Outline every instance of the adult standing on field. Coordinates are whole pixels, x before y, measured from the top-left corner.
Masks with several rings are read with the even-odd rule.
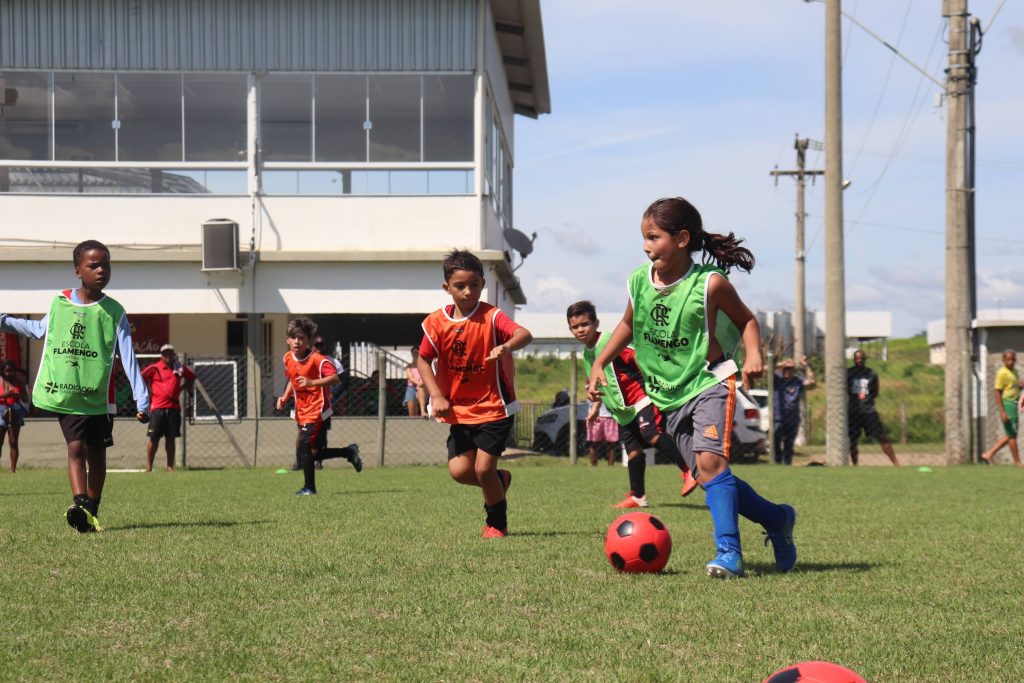
[[[1003,352],[1003,366],[997,371],[994,384],[994,390],[1004,432],[1003,436],[993,444],[992,448],[980,456],[985,463],[991,464],[996,453],[1005,445],[1009,445],[1015,465],[1022,466],[1019,453],[1017,439],[1018,419],[1021,397],[1021,380],[1019,374],[1015,368],[1016,354],[1013,350],[1008,349]]]
[[[175,450],[175,439],[180,436],[181,420],[181,407],[179,397],[182,388],[192,389],[196,376],[192,370],[178,362],[173,346],[168,342],[160,348],[161,359],[143,370],[142,377],[150,388],[152,407],[151,417],[147,434],[148,438],[146,472],[152,471],[155,455],[161,438],[165,439],[166,467],[168,472],[174,471]]]
[[[780,364],[774,378],[774,428],[773,461],[778,464],[791,465],[794,449],[794,444],[799,428],[801,418],[800,414],[801,402],[804,390],[812,388],[815,384],[814,374],[805,355],[801,360],[800,365],[804,372],[803,378],[795,374],[796,365],[792,359],[787,359]]]
[[[859,349],[854,352],[854,365],[847,370],[847,379],[849,398],[848,426],[850,443],[850,457],[854,465],[858,465],[858,441],[862,432],[878,441],[883,451],[895,466],[899,465],[894,449],[888,439],[873,400],[879,393],[879,381],[877,373],[865,365],[867,356],[863,350]]]
[[[4,438],[8,438],[10,449],[10,469],[12,473],[16,471],[19,454],[19,440],[20,430],[24,423],[24,419],[29,413],[29,393],[25,373],[17,367],[13,361],[8,360],[3,363],[0,379],[0,454],[2,454],[3,442]]]

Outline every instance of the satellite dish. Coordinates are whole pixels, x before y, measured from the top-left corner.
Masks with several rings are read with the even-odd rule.
[[[533,243],[537,236],[536,232],[532,233],[531,237],[527,237],[523,232],[513,228],[506,228],[503,232],[504,239],[515,251],[519,252],[521,260],[519,265],[513,268],[513,272],[520,267],[525,259],[533,250]]]

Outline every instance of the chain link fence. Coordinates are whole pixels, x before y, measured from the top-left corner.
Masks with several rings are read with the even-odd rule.
[[[182,435],[177,443],[176,464],[190,468],[257,467],[288,468],[295,463],[296,424],[289,410],[276,411],[276,401],[285,388],[282,354],[253,359],[243,356],[185,357],[180,359],[195,371],[198,379],[192,391],[184,392]],[[366,466],[445,463],[448,426],[422,416],[420,398],[406,374],[408,359],[370,344],[351,344],[345,351],[343,380],[334,390],[328,442],[333,448],[358,443]],[[901,464],[944,462],[944,367],[927,363],[878,360],[867,363],[877,374],[877,382],[850,383],[849,433],[860,464],[887,464],[891,452]],[[809,360],[817,384],[801,391],[798,426],[790,430],[777,413],[785,388],[778,375],[761,379],[752,390],[738,396],[733,438],[735,461],[783,462],[790,438],[796,463],[825,460],[827,404],[820,358]],[[574,442],[577,457],[588,452],[584,420],[588,407],[582,363],[567,358],[556,361],[520,358],[521,367],[535,360],[546,384],[543,388],[519,386],[520,395],[552,397],[545,400],[522,400],[509,445],[513,448],[559,456],[569,455]],[[145,426],[134,420],[135,407],[124,374],[118,370],[116,384],[118,410],[108,462],[112,468],[144,468],[148,440]],[[67,449],[54,419],[30,419],[21,433],[22,462],[29,466],[64,466]],[[990,387],[996,366],[990,362],[982,381],[989,391],[978,393],[980,448],[989,448],[1003,432]],[[159,361],[156,357],[140,356],[141,367]],[[345,461],[327,461],[324,467],[349,467]],[[575,431],[570,417],[572,399],[576,397]],[[161,441],[155,462],[163,462],[164,445]],[[795,376],[806,377],[807,372],[797,367]],[[774,360],[766,357],[766,367],[774,367]],[[873,399],[866,406],[861,392]]]

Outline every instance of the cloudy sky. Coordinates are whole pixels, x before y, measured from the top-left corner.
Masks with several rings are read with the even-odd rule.
[[[743,235],[758,260],[754,273],[733,276],[751,309],[791,309],[794,297],[795,182],[787,177],[775,184],[768,171],[795,168],[794,135],[824,140],[824,4],[793,0],[636,0],[546,0],[542,5],[553,112],[535,121],[516,117],[515,224],[524,233],[538,232],[534,252],[519,270],[533,312],[559,312],[577,298],[591,298],[608,319],[624,308],[626,274],[645,261],[639,236],[639,217],[653,199],[682,195],[699,207],[708,230]],[[943,317],[945,108],[935,106],[940,89],[845,18],[843,25],[844,176],[854,183],[845,193],[846,300],[849,311],[891,310],[897,337],[923,332],[928,321]],[[1024,191],[1024,1],[970,0],[971,11],[987,29],[978,61],[977,116],[977,214],[979,307],[1024,307],[1024,221],[1020,201]],[[940,0],[845,0],[842,8],[942,82],[946,60],[946,35]],[[824,308],[823,185],[819,182],[807,191],[807,302],[810,309]],[[808,166],[824,169],[824,157],[811,151]]]

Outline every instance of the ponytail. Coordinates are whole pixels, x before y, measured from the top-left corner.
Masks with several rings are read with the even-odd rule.
[[[686,230],[690,236],[690,254],[704,250],[703,264],[712,261],[720,268],[727,272],[734,266],[747,272],[752,271],[755,261],[752,251],[739,245],[745,240],[736,237],[732,231],[727,235],[706,232],[703,228],[701,216],[695,207],[686,200],[680,197],[660,199],[652,203],[644,213],[644,219],[650,219],[661,229],[675,236]]]
[[[755,264],[755,260],[751,251],[745,247],[740,246],[744,240],[735,236],[732,232],[725,235],[715,233],[703,232],[704,263],[713,260],[717,266],[728,272],[734,266],[748,273],[752,270]]]

